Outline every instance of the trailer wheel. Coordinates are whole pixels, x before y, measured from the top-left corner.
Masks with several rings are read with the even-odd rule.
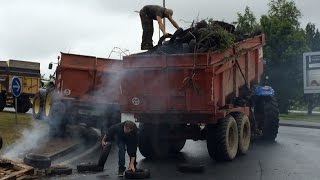
[[[275,98],[274,97],[270,97],[265,101],[264,108],[264,120],[262,132],[263,132],[263,137],[265,140],[274,141],[275,141],[276,138],[278,133],[279,123],[279,115],[278,104]]]
[[[6,100],[4,96],[5,95],[0,94],[0,111],[1,113],[4,109],[6,104]]]
[[[246,154],[248,151],[250,145],[251,135],[251,129],[250,122],[248,116],[247,116],[242,113],[238,112],[230,114],[235,118],[238,128],[238,133],[239,143],[238,150],[238,154]]]
[[[34,119],[36,119],[40,120],[42,118],[43,110],[43,97],[38,93],[34,96],[33,101],[33,106],[32,110]]]
[[[31,103],[29,97],[20,97],[18,98],[17,99],[17,112],[20,113],[25,113],[29,111],[31,107]],[[15,104],[14,106],[15,109]],[[15,99],[14,102],[15,103]]]
[[[50,114],[52,101],[52,93],[54,92],[50,91],[47,91],[45,95],[44,110],[44,118],[47,119],[48,119]]]
[[[148,158],[152,158],[154,154],[153,149],[150,145],[151,143],[150,135],[151,135],[152,126],[151,124],[141,123],[139,125],[139,148],[140,152],[144,157]]]
[[[179,153],[183,148],[185,145],[186,141],[185,139],[183,140],[171,141],[170,144],[170,152],[173,153]]]
[[[229,161],[234,159],[237,153],[238,147],[238,131],[237,124],[235,120],[232,116],[227,116],[216,125],[209,125],[207,128],[207,147],[210,157],[218,161]]]

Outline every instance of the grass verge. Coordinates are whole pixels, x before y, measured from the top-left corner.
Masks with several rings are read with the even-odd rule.
[[[32,119],[33,121],[32,115],[28,114],[18,114],[17,118],[18,120],[16,125],[15,114],[14,112],[9,112],[3,111],[5,112],[0,112],[0,132],[2,136],[4,143],[4,147],[13,143],[18,139],[21,137],[22,130],[26,128],[29,128],[31,125]]]
[[[301,121],[312,122],[316,122],[320,123],[320,114],[315,114],[309,115],[305,113],[299,113],[291,112],[288,114],[280,114],[280,120],[288,120]]]

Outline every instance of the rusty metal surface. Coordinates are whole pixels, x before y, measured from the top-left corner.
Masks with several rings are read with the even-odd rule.
[[[194,54],[166,55],[134,55],[124,57],[123,74],[121,85],[121,95],[120,100],[121,108],[123,112],[139,114],[141,113],[160,114],[166,114],[179,113],[183,114],[194,113],[202,113],[206,114],[210,113],[213,117],[219,117],[224,114],[218,111],[227,105],[232,104],[231,99],[239,96],[239,89],[247,84],[249,88],[260,82],[260,77],[263,72],[263,62],[262,49],[264,42],[264,36],[260,35],[240,42],[224,52],[223,53],[217,52]],[[236,109],[230,107],[228,111],[233,111],[240,110],[248,115],[248,110]],[[241,75],[242,70],[244,77]]]

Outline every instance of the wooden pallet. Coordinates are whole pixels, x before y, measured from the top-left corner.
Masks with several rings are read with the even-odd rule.
[[[2,158],[0,158],[0,180],[19,180],[26,179],[30,177],[30,175],[34,174],[34,168],[21,163],[6,159]]]

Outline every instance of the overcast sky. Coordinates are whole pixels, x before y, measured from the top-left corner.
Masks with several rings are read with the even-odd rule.
[[[139,11],[144,5],[151,4],[155,4],[162,5],[162,0],[0,0],[0,60],[16,59],[40,62],[42,73],[48,74],[47,67],[49,62],[55,61],[60,51],[102,57],[108,57],[111,51],[115,47],[119,47],[123,49],[127,49],[132,53],[139,52],[141,40],[142,32],[139,16],[135,11]],[[269,0],[179,0],[166,0],[166,6],[173,9],[174,13],[173,17],[181,27],[185,28],[189,26],[192,21],[198,19],[204,19],[210,17],[214,19],[229,22],[235,21],[237,16],[236,12],[243,12],[246,6],[250,7],[257,17],[267,13]],[[301,21],[304,26],[308,22],[314,22],[318,28],[320,23],[318,8],[320,4],[319,0],[295,0],[296,4],[303,14]],[[158,25],[155,24],[154,42],[158,40]],[[174,31],[172,25],[167,23],[167,31],[173,33]],[[119,58],[119,54],[113,53],[111,58]]]

